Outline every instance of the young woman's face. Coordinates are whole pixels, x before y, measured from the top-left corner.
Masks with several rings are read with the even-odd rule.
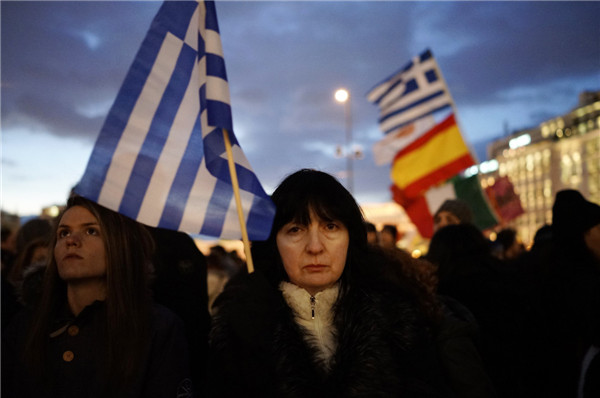
[[[59,276],[68,283],[90,279],[104,279],[106,275],[106,252],[101,229],[97,219],[89,210],[81,206],[74,206],[66,211],[60,221],[57,233],[57,239],[54,252],[54,256],[57,264]]]
[[[313,296],[317,293],[335,284],[341,276],[344,269],[349,243],[349,234],[347,229],[340,221],[328,221],[321,219],[311,210],[310,215],[310,221],[308,225],[303,225],[293,222],[284,225],[278,232],[276,238],[277,247],[287,274],[292,283],[307,290]]]

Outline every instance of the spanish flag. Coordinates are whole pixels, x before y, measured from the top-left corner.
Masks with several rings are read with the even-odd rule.
[[[405,198],[416,198],[430,187],[454,176],[466,168],[475,164],[468,147],[463,140],[453,114],[423,135],[397,153],[392,164],[390,175],[395,186],[402,191]]]

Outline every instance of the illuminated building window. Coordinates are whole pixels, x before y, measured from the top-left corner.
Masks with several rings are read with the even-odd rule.
[[[526,169],[529,171],[533,171],[534,167],[534,159],[532,154],[530,154],[526,156]]]
[[[551,156],[551,150],[547,148],[543,150],[542,155],[545,159],[547,158],[548,160]]]
[[[507,173],[507,165],[504,163],[500,163],[499,168],[499,175],[502,177],[506,175]]]
[[[545,125],[543,125],[541,129],[542,136],[543,138],[547,138],[550,134],[550,131],[549,126]]]
[[[589,121],[588,119],[587,125],[587,129],[589,130],[593,130],[595,126],[594,127],[594,122],[591,118]]]
[[[527,197],[525,193],[521,193],[520,195],[520,199],[522,204],[526,209],[527,207]]]

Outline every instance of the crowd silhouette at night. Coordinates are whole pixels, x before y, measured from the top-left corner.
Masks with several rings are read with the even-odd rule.
[[[457,200],[446,201],[434,215],[435,232],[425,255],[417,259],[396,244],[403,234],[394,224],[378,229],[366,220],[349,192],[331,175],[313,170],[301,170],[287,177],[272,195],[278,210],[269,239],[251,244],[256,270],[250,275],[241,256],[216,244],[204,255],[189,234],[146,227],[72,193],[63,212],[56,219],[34,218],[18,226],[2,225],[2,396],[7,397],[255,397],[529,397],[587,398],[600,397],[600,206],[586,199],[579,191],[567,189],[557,192],[552,211],[552,224],[540,226],[531,245],[526,246],[512,227],[498,228],[494,242],[474,225],[467,205]]]

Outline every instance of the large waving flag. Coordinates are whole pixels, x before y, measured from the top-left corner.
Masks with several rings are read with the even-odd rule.
[[[422,237],[430,239],[433,235],[433,216],[445,200],[450,199],[460,199],[468,204],[473,214],[473,224],[482,230],[488,229],[498,224],[499,218],[481,187],[478,177],[476,175],[469,177],[455,176],[446,182],[431,188],[415,198],[408,198],[403,195],[403,192],[393,185],[391,187],[393,199],[402,206]]]
[[[392,164],[390,175],[392,180],[397,187],[402,190],[406,197],[416,197],[430,187],[454,176],[475,163],[466,144],[464,143],[453,114],[452,114],[443,121],[397,153]]]
[[[199,1],[165,1],[156,15],[101,130],[82,179],[76,187],[75,192],[147,225],[228,239],[240,239],[241,233],[227,161],[224,133],[229,133],[248,234],[254,241],[268,238],[275,210],[274,205],[256,177],[233,134],[229,91],[214,3]]]
[[[390,164],[394,159],[397,153],[422,136],[434,127],[436,123],[433,116],[426,116],[410,124],[404,126],[386,135],[379,141],[374,144],[372,149],[375,163],[378,165]]]
[[[416,57],[403,68],[392,76],[375,86],[367,95],[367,99],[380,107],[379,127],[384,133],[388,134],[423,117],[451,107],[452,99],[441,76],[435,60],[430,50],[426,50],[422,55]]]
[[[515,192],[513,184],[507,176],[500,177],[497,177],[493,185],[487,187],[485,191],[494,209],[499,216],[502,222],[507,222],[512,220],[525,213],[524,212],[519,195]]]

